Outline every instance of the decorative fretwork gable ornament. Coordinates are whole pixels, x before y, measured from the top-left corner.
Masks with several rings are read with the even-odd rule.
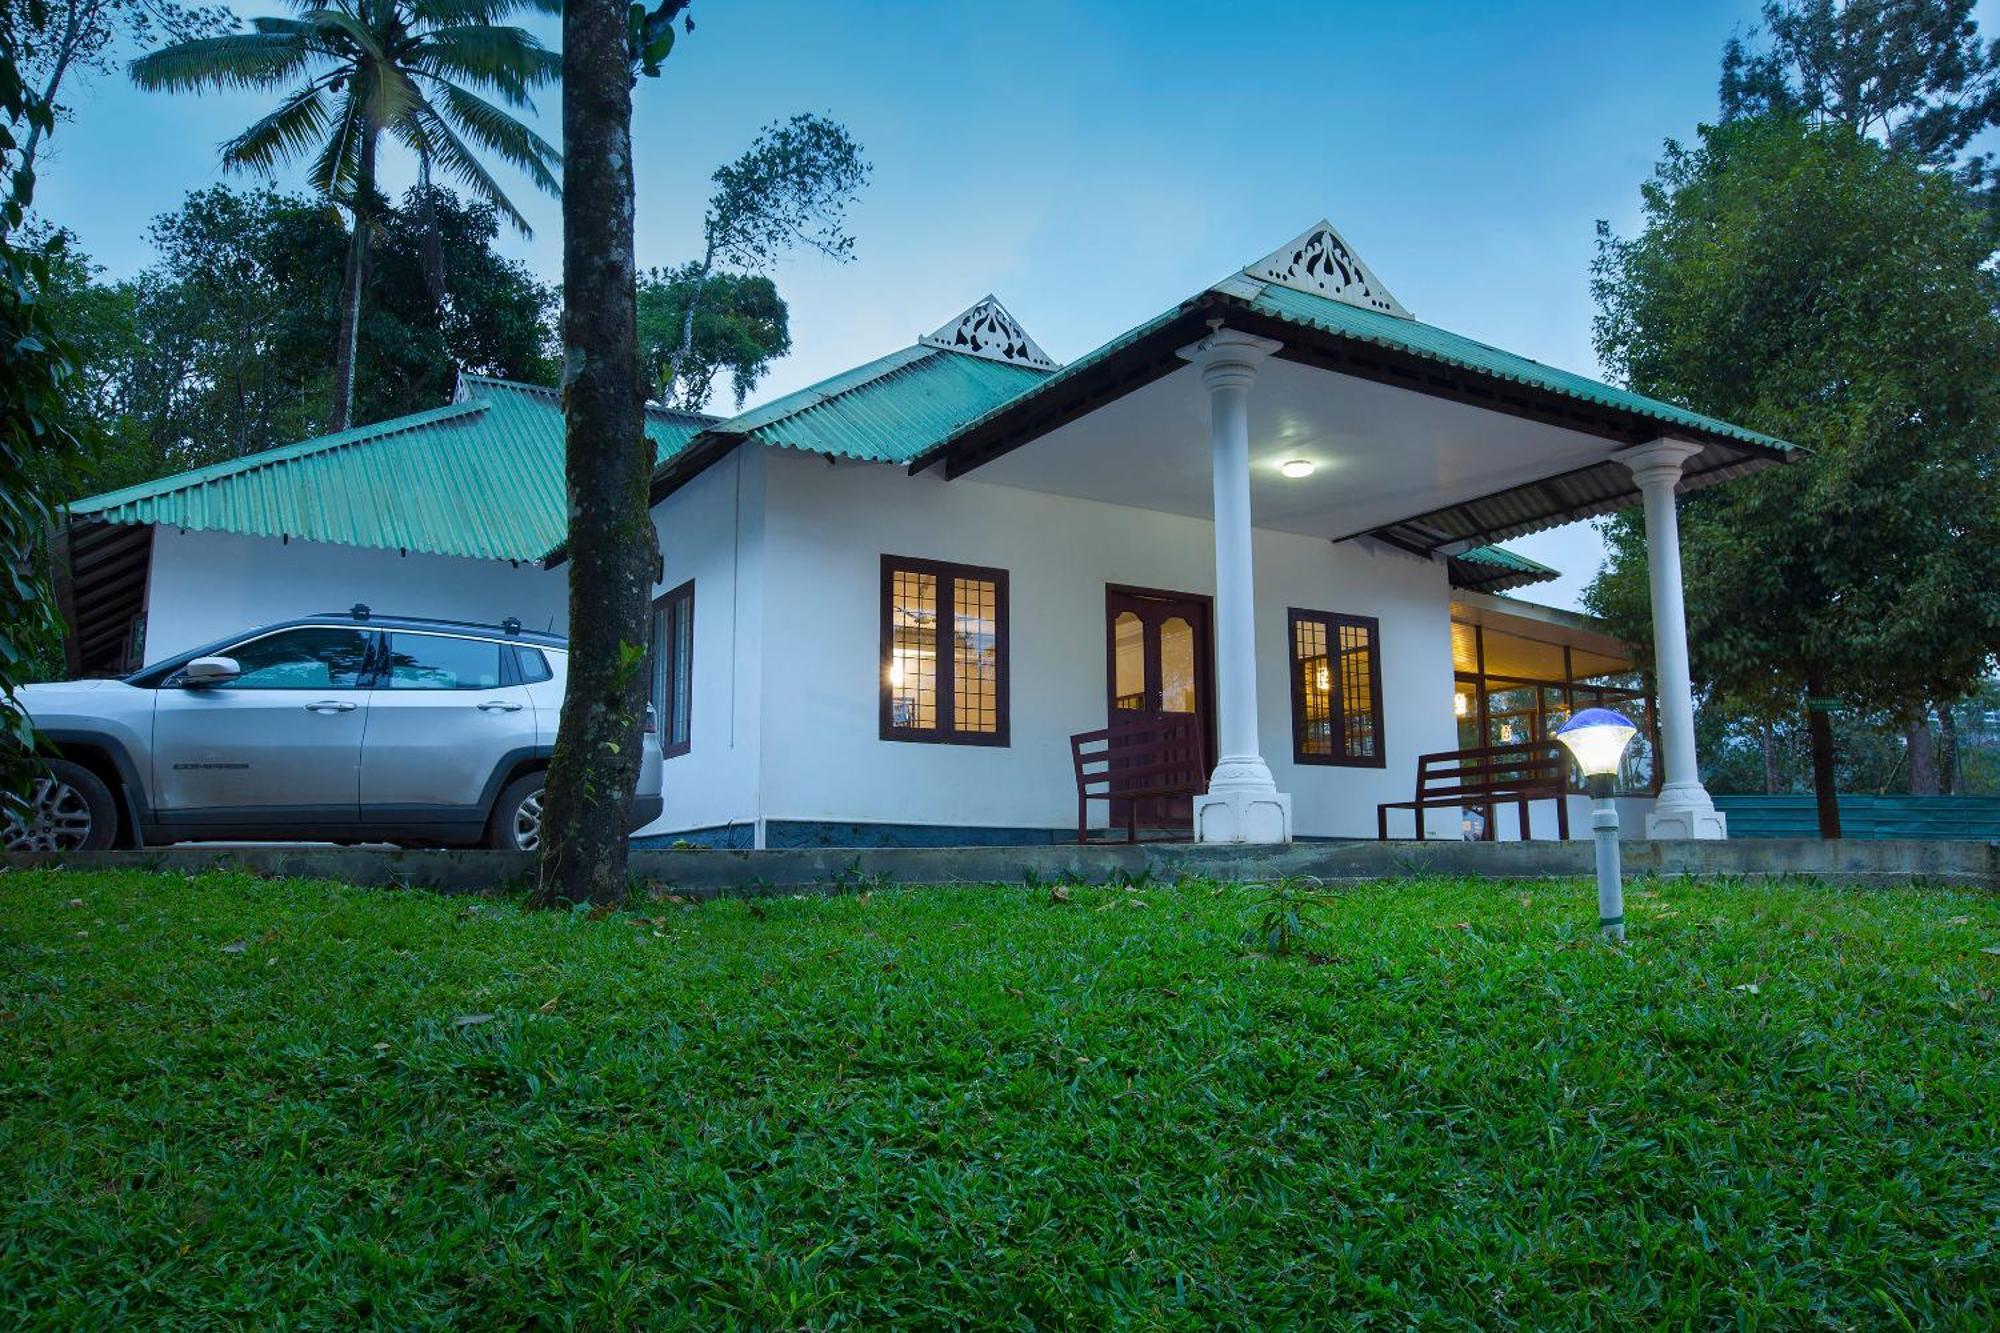
[[[1057,363],[1047,356],[997,300],[989,294],[953,320],[919,341],[923,345],[946,349],[1007,363],[1049,370],[1057,369]]]
[[[1412,317],[1356,255],[1330,223],[1323,220],[1293,241],[1242,271],[1249,277],[1406,319]]]

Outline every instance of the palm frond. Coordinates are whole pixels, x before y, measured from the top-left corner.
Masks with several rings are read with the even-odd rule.
[[[331,199],[342,199],[351,203],[358,183],[362,141],[367,129],[363,97],[350,87],[333,122],[332,133],[308,170],[308,181],[317,192]]]
[[[367,115],[377,127],[388,128],[414,116],[425,101],[408,72],[392,64],[371,64],[356,77],[356,86],[363,96]]]
[[[530,106],[529,90],[557,81],[561,72],[561,57],[518,28],[473,25],[443,29],[426,34],[417,44],[410,63],[426,72],[491,90],[512,106]]]
[[[390,58],[380,33],[360,16],[343,8],[320,8],[305,12],[301,21],[311,24],[328,38],[338,34],[354,44],[358,54],[378,62]]]
[[[561,188],[556,172],[562,160],[560,151],[507,111],[448,81],[436,80],[437,99],[435,107],[469,139],[520,169],[545,193],[559,197]]]
[[[327,92],[329,79],[324,77],[307,85],[222,147],[222,162],[225,169],[269,171],[280,163],[302,157],[315,147],[327,132],[330,116]]]
[[[282,83],[303,71],[318,53],[309,41],[294,33],[231,33],[180,42],[133,60],[128,69],[135,84],[147,90],[194,91],[209,89],[265,89]]]
[[[416,119],[417,132],[434,161],[478,198],[487,203],[511,222],[523,237],[532,237],[532,229],[495,180],[443,118],[427,105]]]

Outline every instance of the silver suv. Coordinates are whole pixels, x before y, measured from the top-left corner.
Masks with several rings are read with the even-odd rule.
[[[568,665],[565,638],[521,629],[515,620],[496,626],[375,615],[358,605],[350,611],[284,622],[183,654],[125,678],[25,686],[16,695],[52,753],[26,815],[10,814],[0,826],[0,846],[10,851],[88,850],[200,840],[307,840],[536,849],[540,841],[543,774],[553,747]],[[630,827],[639,828],[661,813],[661,748],[649,708]]]

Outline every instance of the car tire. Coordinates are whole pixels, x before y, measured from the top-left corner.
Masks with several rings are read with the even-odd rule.
[[[546,774],[538,771],[515,779],[504,788],[495,803],[486,831],[486,847],[497,850],[534,852],[539,850],[543,791]]]
[[[97,851],[112,847],[117,838],[119,818],[116,797],[104,781],[88,769],[67,759],[48,759],[43,764],[44,771],[34,778],[26,812],[10,811],[0,821],[0,849],[10,852],[52,852]]]

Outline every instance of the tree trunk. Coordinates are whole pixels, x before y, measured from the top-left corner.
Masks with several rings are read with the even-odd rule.
[[[56,98],[62,82],[78,48],[82,19],[77,3],[67,5],[63,34],[57,45],[57,55],[40,100],[53,117],[56,113]],[[15,168],[15,174],[32,180],[35,162],[44,133],[42,125],[33,122],[22,145],[20,159]]]
[[[359,322],[372,227],[377,131],[371,122],[363,132],[352,213],[352,226],[340,297],[340,319],[329,427],[330,433],[347,430],[352,423]]]
[[[637,348],[630,78],[627,61],[627,9],[613,0],[570,0],[563,13],[564,239],[563,272],[564,397],[569,521],[570,665],[556,746],[547,777],[537,903],[588,902],[614,905],[625,898],[628,821],[639,761],[646,685],[643,647],[657,545],[646,501],[652,457],[643,433],[643,385]]]
[[[1951,706],[1947,705],[1938,709],[1939,730],[1938,749],[1938,788],[1941,795],[1955,795],[1958,775],[1958,743],[1955,715]]]
[[[1936,760],[1929,720],[1929,709],[1914,710],[1905,717],[1904,728],[1909,775],[1909,793],[1914,796],[1935,796],[1940,793]]]
[[[680,340],[669,359],[667,376],[660,388],[660,403],[671,407],[686,360],[691,353],[697,315],[705,300],[706,282],[712,271],[715,249],[715,244],[712,236],[707,243],[703,259],[684,314]],[[699,410],[702,404],[687,404],[691,410]]]
[[[1761,724],[1761,738],[1764,773],[1765,794],[1774,795],[1778,793],[1778,783],[1774,733],[1772,725],[1768,721]]]
[[[1824,686],[1815,673],[1808,673],[1808,695],[1807,718],[1814,786],[1816,796],[1820,837],[1834,841],[1841,837],[1840,818],[1837,800],[1834,747],[1830,711],[1815,705],[1814,701],[1821,697]]]

